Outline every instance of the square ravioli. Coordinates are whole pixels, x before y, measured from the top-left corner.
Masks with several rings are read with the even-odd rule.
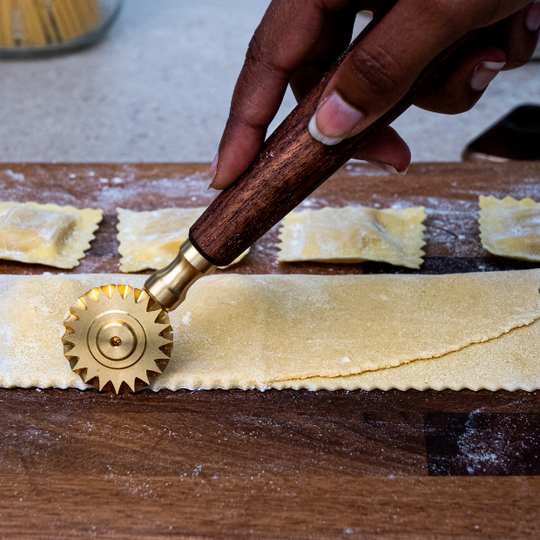
[[[528,198],[519,201],[509,196],[501,200],[492,196],[479,196],[480,212],[479,221],[481,242],[485,249],[496,255],[523,260],[534,261],[540,261],[540,204]]]
[[[84,257],[84,252],[90,248],[90,241],[94,239],[94,233],[102,217],[102,210],[86,209],[80,210],[70,206],[61,207],[54,204],[47,204],[43,205],[31,202],[24,203],[10,202],[0,202],[0,258],[29,263],[38,263],[50,266],[69,269],[79,265],[78,261]]]
[[[305,210],[298,212],[292,212],[284,218],[280,232],[280,239],[278,261],[284,262],[303,261],[314,261],[340,263],[355,263],[369,260],[389,263],[394,265],[418,268],[423,263],[424,227],[422,222],[427,218],[423,207],[415,207],[402,210],[389,209],[379,210],[360,206],[354,207],[348,206],[343,208],[334,208],[326,207],[320,210]]]
[[[119,269],[123,272],[135,272],[147,269],[160,269],[172,261],[178,253],[179,247],[188,237],[190,228],[205,210],[205,206],[194,208],[171,208],[139,212],[121,208],[117,208],[119,220],[118,229],[119,251],[122,256]],[[232,263],[236,263],[247,254],[247,251]]]

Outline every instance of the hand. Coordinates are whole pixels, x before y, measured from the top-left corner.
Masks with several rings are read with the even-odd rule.
[[[430,111],[453,114],[471,109],[500,70],[517,68],[529,60],[537,44],[540,24],[540,0],[533,3],[528,0],[397,0],[392,8],[347,59],[328,83],[309,129],[313,136],[325,144],[334,144],[358,133],[388,110],[403,97],[422,71],[437,55],[464,35],[477,28],[492,26],[494,38],[475,50],[437,85],[418,99],[415,104]],[[384,0],[273,0],[251,41],[242,70],[234,90],[230,113],[218,152],[210,170],[211,186],[219,190],[227,187],[249,166],[261,148],[269,124],[278,110],[288,83],[298,100],[305,96],[349,43],[356,14],[361,8],[377,13]],[[406,144],[392,128],[386,128],[357,156],[388,170],[405,173],[410,161],[410,152]]]

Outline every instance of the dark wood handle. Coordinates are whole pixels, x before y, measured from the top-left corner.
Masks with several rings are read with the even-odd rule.
[[[406,95],[390,110],[361,133],[334,146],[327,146],[313,139],[308,130],[308,124],[316,109],[327,82],[346,58],[377,23],[384,14],[380,13],[332,66],[318,85],[311,92],[290,114],[266,141],[260,153],[246,171],[235,183],[220,194],[192,227],[190,231],[191,242],[207,260],[218,266],[228,265],[286,215],[351,158],[354,152],[362,148],[377,131],[388,125],[407,109],[418,95],[431,86],[446,71],[459,63],[481,31],[468,34],[442,53],[425,69]]]

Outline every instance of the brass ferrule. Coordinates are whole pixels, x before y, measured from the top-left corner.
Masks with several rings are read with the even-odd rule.
[[[188,289],[200,278],[210,274],[215,270],[216,266],[207,261],[196,249],[192,244],[188,238],[180,247],[178,255],[169,265],[162,269],[155,272],[150,277],[145,283],[144,290],[168,312],[174,310],[182,303],[186,296]]]

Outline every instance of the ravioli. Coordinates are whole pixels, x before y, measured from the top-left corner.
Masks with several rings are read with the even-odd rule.
[[[52,204],[41,205],[33,202],[22,203],[12,202],[0,202],[0,258],[30,263],[38,263],[61,268],[72,268],[78,265],[78,261],[84,257],[84,252],[90,248],[90,243],[94,238],[94,233],[102,217],[102,210],[86,209],[80,210],[70,206],[63,207]]]
[[[383,262],[411,268],[419,268],[423,261],[424,232],[425,228],[422,224],[426,217],[423,206],[402,210],[388,209],[380,210],[359,206],[348,206],[343,208],[333,208],[327,207],[320,210],[305,210],[298,212],[292,212],[282,221],[278,258],[279,262],[310,261],[341,263],[355,263],[368,260]]]
[[[540,204],[527,197],[519,201],[509,196],[501,200],[491,196],[480,196],[479,200],[480,210],[479,222],[480,228],[480,237],[484,248],[493,254],[505,257],[531,261],[540,261]]]
[[[171,208],[139,212],[121,208],[117,209],[119,219],[118,228],[119,251],[122,256],[119,269],[123,272],[136,272],[147,269],[159,269],[170,263],[176,256],[180,246],[188,237],[190,228],[205,210],[204,206],[195,208]],[[249,250],[235,260],[232,264],[238,263],[246,254]]]

